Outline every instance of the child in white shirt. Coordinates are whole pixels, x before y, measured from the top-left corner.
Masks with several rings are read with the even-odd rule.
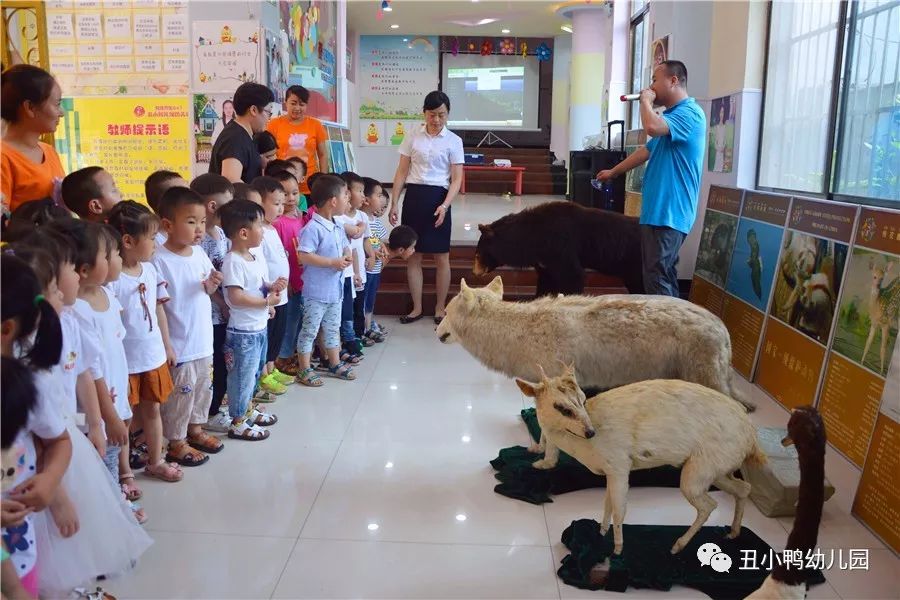
[[[222,227],[231,242],[231,250],[223,261],[223,284],[225,288],[225,299],[230,311],[224,351],[228,372],[227,393],[232,423],[228,433],[229,438],[251,441],[259,441],[269,438],[269,431],[261,428],[275,424],[278,420],[275,415],[262,412],[250,403],[265,362],[267,324],[287,285],[287,280],[283,278],[271,281],[266,262],[258,249],[263,239],[263,208],[248,200],[234,200],[218,211]]]
[[[254,179],[251,186],[259,192],[262,198],[262,206],[264,213],[263,238],[260,248],[267,264],[269,276],[273,281],[282,278],[287,280],[290,274],[290,267],[286,250],[276,230],[272,224],[283,212],[286,195],[285,189],[279,181],[272,177],[261,176]],[[259,386],[264,393],[279,395],[285,392],[285,386],[293,383],[294,378],[277,370],[274,362],[278,355],[287,327],[288,305],[288,294],[284,293],[275,307],[274,317],[268,321],[267,334],[266,363]],[[256,400],[271,399],[259,395]]]
[[[155,237],[159,224],[159,219],[144,206],[134,201],[122,201],[110,213],[108,221],[122,236],[122,272],[118,280],[107,285],[123,307],[123,321],[126,332],[124,342],[129,371],[129,403],[140,412],[149,458],[144,473],[168,483],[182,480],[183,472],[177,464],[165,461],[162,456],[163,438],[160,406],[166,402],[174,387],[169,369],[170,358],[164,344],[163,334],[168,337],[166,316],[161,303],[168,298],[164,282],[150,261],[155,251]]]
[[[346,234],[349,239],[352,256],[352,265],[345,270],[344,292],[341,315],[341,334],[342,350],[341,359],[356,365],[363,359],[361,337],[357,336],[354,325],[354,305],[357,293],[364,290],[366,279],[365,260],[371,249],[368,243],[369,221],[367,215],[360,209],[365,200],[363,179],[354,172],[345,172],[340,176],[347,184],[350,196],[350,207],[344,215],[335,216],[334,222],[343,227]]]
[[[217,453],[224,448],[220,440],[202,430],[202,426],[206,424],[212,396],[211,381],[213,346],[213,331],[210,296],[218,290],[222,277],[199,245],[205,233],[206,207],[202,197],[189,188],[172,187],[163,194],[158,207],[167,241],[157,249],[152,262],[166,286],[169,300],[163,305],[168,327],[167,354],[175,358],[169,363],[174,389],[160,410],[164,436],[169,442],[167,460],[186,466],[198,466],[207,462],[209,453]]]

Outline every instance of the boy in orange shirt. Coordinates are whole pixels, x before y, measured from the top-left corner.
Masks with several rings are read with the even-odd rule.
[[[310,95],[307,89],[298,85],[287,88],[284,102],[285,114],[269,121],[267,129],[276,138],[278,159],[286,159],[290,157],[299,157],[307,163],[307,178],[313,174],[327,169],[327,132],[321,121],[315,118],[306,116],[307,105]],[[300,192],[308,195],[310,191],[306,182],[301,182]]]

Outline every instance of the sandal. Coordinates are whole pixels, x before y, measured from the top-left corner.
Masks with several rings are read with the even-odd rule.
[[[187,467],[194,467],[202,465],[208,461],[209,457],[203,453],[193,448],[185,441],[181,441],[174,444],[170,444],[169,450],[166,455],[165,460],[171,462]],[[176,450],[183,450],[182,454],[176,454]]]
[[[371,340],[376,343],[382,343],[386,340],[383,334],[371,328],[365,335],[365,337]]]
[[[362,355],[354,354],[346,350],[342,350],[339,356],[342,363],[349,363],[353,365],[358,365],[362,359]]]
[[[197,434],[192,436],[189,433],[187,440],[188,444],[197,450],[210,454],[215,454],[221,451],[225,447],[218,438],[202,431]]]
[[[270,432],[250,423],[246,420],[242,420],[238,425],[233,424],[228,432],[228,438],[237,439],[248,441],[259,441],[267,439],[270,435]]]
[[[369,347],[374,346],[375,342],[375,341],[364,335],[361,339],[361,345],[365,347]]]
[[[133,502],[140,499],[142,496],[142,490],[135,484],[135,477],[133,473],[127,473],[127,474],[120,476],[119,482],[123,493],[128,501]]]
[[[332,377],[348,381],[356,380],[356,376],[353,372],[352,367],[345,362],[342,361],[333,367],[328,368],[328,374]]]
[[[177,464],[171,463],[165,461],[161,461],[157,464],[152,466],[148,464],[144,469],[144,474],[150,477],[158,479],[167,482],[179,482],[183,477],[183,472]]]
[[[298,373],[296,381],[304,385],[310,387],[321,387],[324,383],[313,368],[307,368]]]
[[[276,400],[276,394],[260,389],[254,394],[253,401],[259,403],[274,403]]]
[[[252,425],[266,427],[272,426],[278,422],[278,419],[276,415],[269,413],[262,412],[255,408],[252,408],[247,416],[246,421]]]

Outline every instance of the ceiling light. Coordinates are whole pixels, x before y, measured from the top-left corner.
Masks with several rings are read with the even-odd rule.
[[[390,12],[393,10],[388,1],[389,0],[383,0],[381,6],[383,11],[386,12]]]
[[[562,25],[560,29],[568,33],[572,33],[573,31],[572,26],[570,25]]]
[[[375,531],[379,529],[379,525],[376,523],[369,523],[367,527],[369,531]]]
[[[484,25],[492,23],[498,20],[499,19],[491,18],[485,18],[480,20],[475,24],[480,25]]]
[[[464,514],[457,514],[456,516],[456,520],[461,522],[467,520],[467,516]]]
[[[467,435],[465,435],[461,437],[461,441],[464,443],[468,443],[471,441],[471,437]]]
[[[508,29],[503,29],[502,28],[501,33],[505,34],[509,34],[510,32],[510,30]]]
[[[385,469],[389,469],[393,468],[394,465],[393,462],[387,462],[385,465]]]
[[[392,29],[399,29],[399,24],[393,24],[389,27]]]

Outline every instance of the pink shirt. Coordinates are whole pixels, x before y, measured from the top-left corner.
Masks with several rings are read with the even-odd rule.
[[[300,293],[303,286],[302,277],[303,267],[299,262],[297,249],[301,232],[303,228],[312,218],[316,211],[315,207],[311,207],[308,211],[295,217],[283,215],[279,216],[272,224],[276,231],[289,257],[289,289],[292,294]]]

